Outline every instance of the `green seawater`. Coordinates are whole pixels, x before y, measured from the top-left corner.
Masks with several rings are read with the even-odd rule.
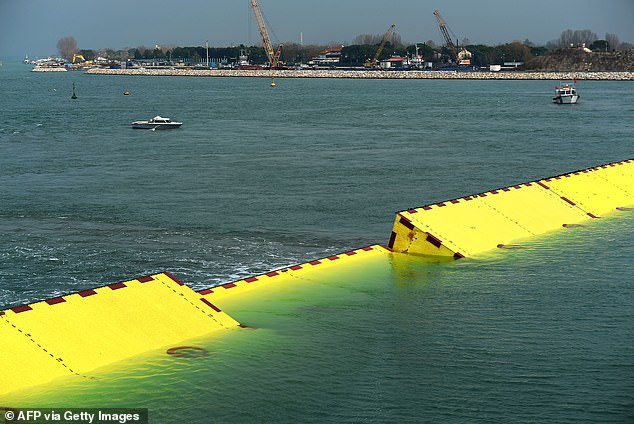
[[[0,254],[0,308],[161,271],[169,271],[196,289],[387,240],[394,211],[632,157],[632,83],[579,82],[580,104],[568,108],[551,104],[553,81],[410,81],[278,80],[274,90],[266,79],[106,77],[79,74],[33,74],[23,65],[5,61],[0,73]],[[251,327],[191,342],[210,351],[206,358],[177,358],[158,351],[95,372],[95,380],[64,379],[0,399],[1,406],[108,407],[148,407],[152,423],[347,422],[389,423],[400,422],[567,422],[626,423],[634,421],[634,291],[632,280],[634,212],[624,211],[527,242],[522,250],[500,250],[476,259],[436,262],[397,254],[315,280],[309,277],[245,302],[229,314]],[[128,123],[158,114],[185,122],[179,131],[133,131]],[[78,100],[70,100],[75,81]]]

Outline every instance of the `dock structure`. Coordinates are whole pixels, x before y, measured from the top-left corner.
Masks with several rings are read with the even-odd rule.
[[[3,347],[0,365],[0,395],[19,391],[65,377],[91,379],[98,368],[117,363],[153,350],[162,349],[167,353],[198,337],[222,337],[232,331],[240,331],[244,326],[231,316],[242,300],[266,290],[271,291],[289,284],[308,284],[345,278],[346,271],[404,253],[451,258],[476,257],[501,247],[520,244],[524,241],[629,209],[634,205],[634,158],[622,161],[397,212],[387,247],[378,244],[271,271],[267,273],[195,292],[168,273],[160,273],[29,304],[15,306],[0,312],[0,343]]]

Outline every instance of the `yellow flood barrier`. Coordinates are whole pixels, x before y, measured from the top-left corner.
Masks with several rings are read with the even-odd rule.
[[[282,287],[286,284],[293,284],[301,281],[310,283],[311,279],[320,280],[328,271],[344,275],[348,266],[353,263],[357,264],[370,260],[388,255],[392,252],[381,245],[373,245],[364,248],[358,249],[296,265],[291,266],[276,270],[260,275],[254,276],[230,283],[198,291],[200,295],[219,310],[225,307],[225,301],[235,298],[239,298],[246,293],[252,293],[261,290],[273,290],[277,287]]]
[[[0,367],[0,394],[51,381],[58,377],[72,375],[89,378],[91,370],[132,357],[153,349],[171,347],[180,342],[221,330],[238,328],[238,323],[226,314],[217,310],[198,294],[168,274],[163,273],[80,292],[35,303],[16,307],[0,312],[0,342],[2,346],[2,361]]]
[[[464,257],[472,256],[574,224],[598,217],[634,203],[634,160],[620,162],[601,166],[541,180],[508,187],[483,193],[397,212],[388,246],[396,252],[405,252],[424,255]]]
[[[345,277],[346,270],[362,267],[393,252],[401,252],[458,258],[475,255],[564,227],[600,217],[617,209],[634,205],[634,160],[628,160],[593,168],[398,212],[387,248],[375,245],[280,269],[219,286],[195,292],[167,273],[153,275],[0,311],[0,395],[70,375],[91,379],[90,371],[154,349],[171,347],[186,340],[225,330],[239,328],[239,323],[221,310],[226,306],[235,308],[249,294],[258,294],[258,290],[275,290],[300,281],[307,283]]]

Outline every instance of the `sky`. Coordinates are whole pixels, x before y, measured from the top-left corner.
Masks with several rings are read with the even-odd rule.
[[[273,42],[300,42],[300,36],[305,44],[347,44],[360,34],[383,34],[392,23],[404,42],[425,42],[429,40],[444,45],[433,12],[436,8],[458,39],[468,38],[471,43],[495,45],[518,40],[528,40],[539,45],[558,38],[563,30],[589,29],[603,39],[606,32],[617,34],[620,40],[634,43],[634,0],[395,0],[258,0],[267,21]],[[121,49],[141,46],[152,47],[156,45],[203,46],[207,40],[210,46],[252,45],[259,44],[259,34],[247,0],[181,0],[177,1],[153,0],[0,0],[0,57],[44,57],[57,54],[56,44],[61,37],[71,36],[75,38],[80,49]]]

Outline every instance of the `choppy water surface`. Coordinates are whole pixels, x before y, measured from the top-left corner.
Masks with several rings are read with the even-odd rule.
[[[551,104],[553,81],[408,81],[278,80],[274,90],[266,79],[89,76],[78,73],[32,74],[26,66],[5,61],[0,74],[0,308],[165,270],[197,289],[388,239],[394,211],[633,156],[634,84],[580,81],[581,103],[568,108]],[[247,422],[631,422],[634,418],[634,292],[632,278],[634,215],[626,211],[593,224],[534,241],[528,250],[499,252],[482,259],[430,265],[411,258],[394,259],[352,271],[334,283],[293,289],[287,296],[272,296],[248,314],[248,304],[237,318],[257,329],[236,332],[226,339],[201,341],[211,351],[210,357],[184,361],[153,353],[122,371],[107,373],[97,382],[34,390],[8,402],[55,405],[148,407],[158,422]],[[180,131],[133,131],[128,123],[159,114],[185,122]],[[79,99],[70,100],[74,81]]]

